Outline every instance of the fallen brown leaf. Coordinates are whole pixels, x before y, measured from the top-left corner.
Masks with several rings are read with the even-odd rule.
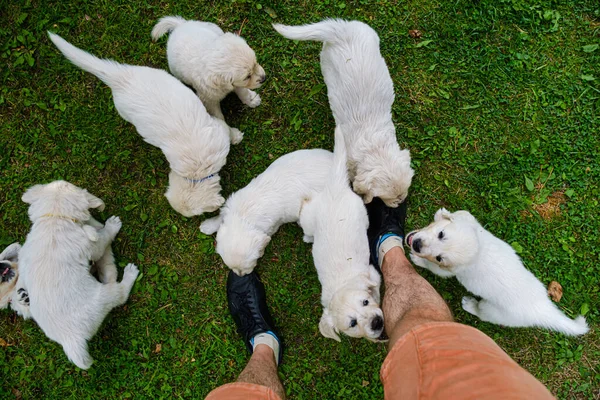
[[[548,286],[548,294],[553,301],[558,302],[561,300],[563,294],[563,290],[561,285],[557,282],[552,280]]]
[[[158,343],[155,348],[154,353],[158,353],[157,354],[161,352],[162,348],[162,344]]]
[[[421,38],[422,36],[422,32],[418,30],[414,29],[416,30],[409,30],[409,36],[412,38]]]

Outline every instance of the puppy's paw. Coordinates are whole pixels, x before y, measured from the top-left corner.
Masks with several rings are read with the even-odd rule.
[[[462,308],[466,311],[474,315],[478,315],[478,305],[479,301],[474,298],[469,296],[464,296],[462,299]]]
[[[239,129],[230,127],[230,139],[232,144],[237,144],[241,142],[243,138],[243,134]]]
[[[125,268],[124,273],[124,278],[135,280],[139,274],[139,270],[137,266],[133,263],[129,263]]]
[[[410,256],[411,261],[416,265],[423,268],[427,268],[426,264],[424,259],[415,255],[411,253]]]
[[[261,99],[259,94],[253,91],[249,90],[248,95],[243,102],[246,105],[251,108],[255,108],[258,107],[261,103]]]
[[[30,301],[29,298],[27,290],[23,288],[21,288],[17,290],[18,302],[20,303],[24,306],[29,306]]]
[[[105,229],[107,229],[115,234],[119,232],[122,226],[122,222],[118,216],[111,216],[106,220],[105,225]]]

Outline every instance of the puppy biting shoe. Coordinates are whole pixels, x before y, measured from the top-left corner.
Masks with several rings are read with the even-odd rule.
[[[279,338],[271,315],[266,303],[265,289],[256,272],[251,273],[243,276],[239,276],[232,271],[229,271],[227,283],[227,294],[229,310],[237,326],[239,332],[242,336],[249,352],[253,353],[254,348],[259,344],[265,344],[272,348],[276,357],[276,361],[278,365],[281,363],[283,354],[283,344]]]
[[[367,231],[370,249],[371,263],[379,270],[385,254],[394,247],[403,247],[404,230],[407,208],[407,202],[406,200],[396,208],[387,207],[380,198],[374,198],[372,202],[366,205],[369,219],[369,227]]]

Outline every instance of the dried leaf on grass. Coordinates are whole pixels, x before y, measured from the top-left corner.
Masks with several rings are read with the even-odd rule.
[[[556,281],[552,281],[548,286],[548,294],[553,301],[558,302],[561,300],[563,294],[563,290],[561,285],[557,282]]]

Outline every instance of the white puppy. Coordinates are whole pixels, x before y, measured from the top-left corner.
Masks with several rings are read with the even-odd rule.
[[[232,33],[224,33],[222,29],[213,23],[197,21],[188,21],[179,16],[168,16],[160,19],[153,29],[151,35],[155,42],[165,34],[171,31],[167,44],[167,54],[170,72],[177,78],[194,88],[210,114],[217,118],[224,119],[219,103],[233,90],[243,103],[253,108],[261,104],[260,96],[255,92],[249,89],[259,88],[266,78],[265,71],[257,62],[255,54],[242,37]],[[243,134],[235,128],[231,128],[240,138]]]
[[[324,309],[319,326],[320,332],[326,337],[339,341],[339,331],[351,337],[365,337],[373,341],[381,339],[383,334],[383,314],[379,306],[381,277],[369,261],[369,248],[367,236],[368,218],[365,207],[360,197],[350,189],[348,179],[345,144],[340,129],[336,128],[334,158],[330,176],[323,191],[305,204],[301,212],[299,223],[303,229],[305,242],[314,242],[312,252],[314,262],[322,288],[321,301]]]
[[[0,309],[10,307],[25,319],[29,319],[31,316],[29,310],[29,299],[27,291],[23,288],[19,279],[18,264],[18,259],[21,246],[19,243],[13,243],[6,248],[0,255]]]
[[[583,335],[589,330],[584,317],[580,316],[573,320],[564,315],[548,297],[546,288],[524,265],[512,247],[483,228],[468,211],[449,212],[442,208],[436,212],[433,223],[424,229],[411,232],[406,237],[406,243],[411,249],[411,258],[415,264],[443,277],[456,276],[458,280],[470,292],[482,298],[479,302],[474,298],[465,296],[462,300],[463,309],[485,321],[512,327],[540,327],[558,331],[568,335]]]
[[[225,165],[230,143],[238,143],[242,137],[229,137],[229,129],[223,121],[209,115],[200,101],[191,90],[165,71],[151,68],[117,63],[110,60],[103,60],[75,47],[57,35],[49,33],[50,38],[63,54],[77,66],[97,76],[111,88],[115,106],[120,116],[134,125],[145,141],[160,148],[170,164],[169,187],[165,195],[173,208],[183,215],[188,217],[217,210],[225,200],[220,194],[221,187],[218,172]]]
[[[414,172],[410,166],[410,154],[408,150],[401,150],[396,139],[395,127],[392,121],[391,109],[394,99],[393,84],[385,62],[379,51],[379,38],[376,32],[366,24],[356,21],[333,20],[329,19],[318,23],[300,26],[273,25],[275,29],[285,37],[296,40],[315,40],[324,42],[321,54],[321,68],[327,88],[329,101],[337,126],[343,133],[347,147],[349,173],[355,192],[362,195],[365,203],[369,203],[375,197],[380,197],[389,207],[397,207],[407,196]]]
[[[111,243],[121,228],[121,222],[118,217],[110,217],[102,228],[95,227],[96,223],[91,219],[89,208],[104,209],[104,202],[86,191],[64,181],[56,181],[45,185],[36,185],[28,189],[21,199],[30,205],[28,212],[33,225],[19,254],[20,282],[28,290],[31,315],[47,336],[62,345],[69,360],[82,369],[88,369],[93,361],[88,352],[87,341],[92,338],[111,309],[125,303],[139,272],[135,264],[127,264],[121,283],[116,282],[117,271],[112,256]],[[99,261],[100,268],[106,269],[99,276],[107,282],[98,282],[89,272],[90,262]]]
[[[332,152],[320,149],[295,151],[278,158],[261,174],[252,180],[247,186],[231,195],[221,209],[220,216],[203,221],[200,228],[203,233],[212,234],[218,230],[216,240],[216,251],[222,258],[225,264],[237,274],[242,276],[252,272],[272,236],[282,224],[298,221],[303,203],[309,200],[318,192],[322,191],[332,166]]]

